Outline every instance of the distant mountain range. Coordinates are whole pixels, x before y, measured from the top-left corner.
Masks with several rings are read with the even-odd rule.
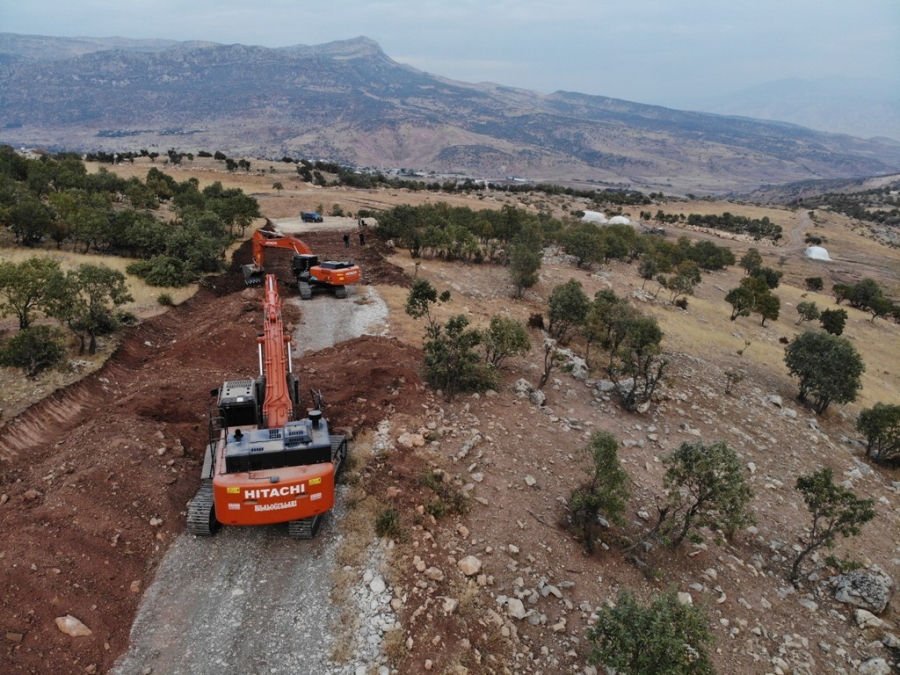
[[[900,72],[896,80],[890,81],[873,80],[862,77],[849,79],[838,77],[810,79],[792,78],[771,82],[732,92],[722,93],[712,92],[703,100],[694,99],[692,107],[717,114],[750,116],[757,119],[785,121],[819,130],[848,134],[864,138],[885,137],[900,141]]]
[[[319,158],[353,165],[463,173],[478,178],[522,177],[534,180],[586,182],[679,193],[718,194],[747,191],[767,184],[900,173],[900,142],[817,132],[792,124],[678,110],[562,91],[548,95],[491,84],[467,84],[432,75],[392,61],[375,42],[364,37],[321,45],[279,48],[147,40],[48,37],[0,34],[0,144],[70,150],[221,150],[230,156]]]

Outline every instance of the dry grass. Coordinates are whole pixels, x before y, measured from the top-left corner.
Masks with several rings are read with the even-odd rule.
[[[160,294],[167,293],[175,304],[179,304],[193,295],[197,289],[196,284],[179,288],[157,287],[149,286],[141,280],[126,273],[126,269],[135,259],[94,254],[86,254],[46,249],[16,248],[1,248],[0,259],[16,263],[35,257],[48,257],[58,260],[63,271],[73,269],[83,264],[104,266],[118,271],[126,276],[126,285],[134,300],[122,307],[143,317],[149,316],[163,310],[156,301]]]

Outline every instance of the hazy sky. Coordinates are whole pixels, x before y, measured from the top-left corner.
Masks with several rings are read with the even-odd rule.
[[[322,43],[364,35],[378,42],[390,58],[432,73],[467,82],[487,81],[541,91],[567,90],[685,108],[710,96],[787,78],[853,77],[861,75],[884,80],[900,90],[900,0],[79,0],[0,0],[0,32],[55,36],[158,38],[250,44],[272,47]]]

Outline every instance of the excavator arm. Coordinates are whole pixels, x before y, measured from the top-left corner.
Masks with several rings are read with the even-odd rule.
[[[292,370],[289,347],[292,337],[284,332],[281,311],[281,300],[278,294],[275,275],[269,274],[265,276],[264,319],[264,331],[257,339],[262,348],[263,371],[266,383],[265,396],[262,408],[266,428],[280,428],[293,418],[294,403],[291,398],[288,383],[288,377]]]

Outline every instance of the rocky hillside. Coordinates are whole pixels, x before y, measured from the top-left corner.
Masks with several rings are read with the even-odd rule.
[[[272,49],[251,46],[151,41],[46,38],[0,34],[0,143],[79,150],[215,150],[250,156],[322,158],[352,164],[464,173],[477,177],[599,181],[617,185],[670,191],[719,194],[755,189],[761,185],[812,179],[850,178],[900,172],[900,144],[811,131],[796,125],[674,110],[602,97],[563,92],[548,95],[496,85],[456,82],[396,63],[368,38],[326,44]]]

